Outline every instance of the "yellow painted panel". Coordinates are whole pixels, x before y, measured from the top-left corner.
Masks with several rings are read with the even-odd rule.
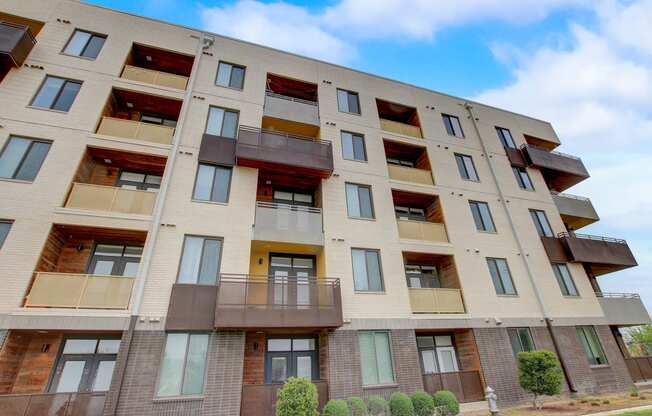
[[[407,239],[421,240],[439,242],[448,242],[446,230],[444,224],[422,221],[417,221],[401,219],[397,219],[400,238]]]
[[[81,274],[75,274],[53,273],[42,272],[37,274],[27,299],[25,306],[34,307],[50,307],[77,308],[86,283],[87,275]]]
[[[413,313],[464,313],[465,311],[460,289],[439,288],[409,288],[410,301]]]
[[[380,125],[382,130],[394,133],[418,138],[422,138],[422,135],[420,127],[415,126],[403,123],[396,122],[391,120],[384,119],[380,118]]]
[[[135,81],[184,90],[187,85],[188,78],[184,76],[153,70],[127,65],[124,69],[121,77]]]
[[[391,179],[428,185],[434,185],[434,183],[431,171],[427,170],[407,167],[390,164],[388,164],[388,168],[389,176]]]
[[[175,128],[167,126],[157,125],[130,120],[110,117],[103,117],[97,132],[97,134],[147,141],[149,142],[168,145],[171,143]]]
[[[157,193],[150,191],[135,190],[116,188],[117,190],[116,198],[112,207],[112,211],[135,214],[147,215],[151,215],[156,199]]]
[[[112,187],[78,183],[74,183],[68,199],[64,207],[71,208],[106,211],[110,211],[115,197],[115,191],[117,188]]]
[[[133,285],[135,279],[128,277],[104,276],[89,276],[86,288],[81,298],[79,308],[86,308],[113,309],[127,309],[128,307]]]

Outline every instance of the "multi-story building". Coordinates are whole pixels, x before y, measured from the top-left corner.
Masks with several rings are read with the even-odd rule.
[[[557,352],[566,376],[564,391],[617,391],[652,375],[648,362],[629,358],[617,328],[651,322],[638,296],[601,293],[596,277],[637,264],[625,240],[576,234],[576,230],[599,219],[589,199],[560,193],[589,176],[580,158],[553,151],[560,143],[550,123],[489,106],[250,43],[69,0],[3,0],[0,12],[0,329],[0,407],[6,415],[41,415],[67,408],[67,414],[112,415],[272,415],[277,388],[290,375],[306,377],[316,383],[321,399],[449,389],[463,402],[481,401],[485,386],[493,386],[504,406],[529,399],[518,385],[515,354],[520,350],[545,349]]]

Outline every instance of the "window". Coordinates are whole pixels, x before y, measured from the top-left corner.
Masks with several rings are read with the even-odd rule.
[[[508,333],[514,354],[516,355],[520,352],[526,352],[534,350],[534,345],[529,328],[508,328]]]
[[[460,154],[455,154],[455,157],[459,172],[461,176],[464,180],[479,181],[479,179],[471,156]]]
[[[553,237],[554,235],[552,230],[547,219],[545,212],[541,210],[530,209],[530,213],[533,219],[536,228],[538,233],[542,237]]]
[[[56,110],[66,112],[70,109],[81,87],[82,82],[47,75],[44,81],[34,99],[32,100],[31,105],[37,107]]]
[[[560,287],[561,291],[564,296],[578,296],[578,292],[571,275],[566,264],[560,263],[553,263],[552,265],[554,273]]]
[[[219,107],[210,106],[206,130],[206,133],[212,135],[230,138],[235,138],[236,134],[239,114],[237,111],[229,110]]]
[[[220,86],[233,88],[243,90],[243,86],[245,74],[245,67],[224,62],[220,61],[218,65],[218,70],[216,79],[215,83]]]
[[[410,288],[439,288],[440,284],[438,275],[437,268],[433,266],[415,265],[405,264],[405,270],[408,286]]]
[[[360,110],[358,93],[340,89],[337,90],[338,111],[348,113],[360,114]]]
[[[35,179],[50,148],[51,143],[17,136],[10,136],[10,137],[0,156],[0,178],[4,178],[31,181]]]
[[[425,209],[421,208],[408,207],[402,206],[395,206],[395,214],[398,219],[402,219],[418,221],[426,221],[426,216]]]
[[[217,282],[220,266],[221,256],[222,240],[218,238],[212,238],[197,236],[185,236],[179,269],[177,282],[189,284],[214,284]]]
[[[348,216],[351,217],[365,218],[374,219],[374,214],[371,190],[371,186],[349,183],[345,183]]]
[[[465,137],[458,117],[446,114],[442,114],[442,118],[448,135],[463,138]]]
[[[528,173],[526,169],[521,167],[512,167],[515,176],[518,184],[520,188],[525,190],[534,191],[534,188]]]
[[[106,243],[97,243],[94,248],[87,270],[89,274],[104,276],[113,276],[136,277],[138,270],[143,248],[142,246],[120,244]]]
[[[476,227],[478,231],[494,232],[496,231],[492,217],[487,203],[478,201],[469,201],[469,203],[474,221],[475,221]]]
[[[304,191],[282,190],[275,189],[273,193],[273,197],[272,201],[276,203],[280,203],[292,205],[298,205],[311,207],[314,206],[314,199],[312,194]]]
[[[401,159],[393,157],[387,157],[386,160],[388,164],[413,168],[415,167],[415,163],[413,161],[405,159]]]
[[[511,134],[510,130],[505,128],[499,127],[496,126],[495,128],[498,136],[503,146],[507,148],[511,148],[515,149],[517,147],[516,146],[512,137]]]
[[[486,258],[493,283],[497,294],[502,295],[516,295],[517,293],[514,286],[509,268],[506,260],[497,258]]]
[[[288,337],[286,338],[268,338],[265,354],[265,383],[282,383],[289,377],[301,377],[311,380],[319,380],[319,357],[317,343],[317,339],[312,337],[308,338],[304,337]]]
[[[88,336],[77,336],[66,339],[58,359],[49,389],[50,393],[100,392],[109,390],[117,355],[120,345],[120,339],[114,338],[95,338]]]
[[[580,342],[587,356],[588,360],[591,365],[601,365],[608,364],[608,362],[594,327],[590,326],[580,326],[576,328]]]
[[[227,203],[228,199],[230,187],[232,168],[214,165],[200,163],[198,169],[194,192],[193,193],[193,199],[197,200],[219,202]]]
[[[453,344],[453,339],[452,335],[429,335],[427,336],[417,336],[417,345],[423,373],[427,374],[453,372],[459,371],[455,348]]]
[[[167,333],[165,348],[159,376],[159,383],[157,393],[158,397],[188,395],[197,395],[203,393],[204,378],[208,345],[208,334]]]
[[[385,332],[367,331],[361,331],[358,334],[363,385],[376,385],[394,383],[394,378],[393,367],[391,353],[389,333]]]
[[[366,161],[367,159],[364,138],[364,136],[359,134],[342,131],[341,135],[343,158],[347,160]]]
[[[378,250],[364,249],[352,249],[352,258],[354,285],[355,291],[371,291],[380,292],[384,290],[380,260],[380,255]]]
[[[162,177],[159,175],[146,174],[122,170],[115,186],[125,189],[155,191],[160,188]]]
[[[77,29],[76,28],[64,49],[63,53],[70,55],[83,57],[92,59],[96,59],[106,39],[106,35],[101,35]]]
[[[161,125],[171,127],[176,127],[177,123],[177,120],[169,118],[164,116],[153,114],[141,113],[140,116],[139,121],[150,124]]]
[[[1,249],[8,235],[12,225],[12,221],[4,220],[0,220],[0,247]]]

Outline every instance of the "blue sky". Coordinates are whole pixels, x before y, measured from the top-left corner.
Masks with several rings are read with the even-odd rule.
[[[601,218],[599,222],[583,229],[584,233],[627,239],[641,266],[599,278],[604,291],[641,293],[648,309],[652,310],[652,123],[652,0],[332,0],[324,2],[309,1],[207,0],[188,1],[176,0],[90,0],[95,4],[208,30],[317,58],[455,95],[469,98],[551,121],[563,143],[560,150],[581,156],[593,176],[567,192],[591,197]]]

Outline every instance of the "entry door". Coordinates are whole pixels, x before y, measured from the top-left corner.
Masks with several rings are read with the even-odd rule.
[[[116,339],[67,339],[58,360],[49,390],[58,393],[105,391],[109,389],[120,341]]]
[[[95,247],[88,269],[89,274],[105,276],[116,276],[135,277],[137,273],[143,248],[139,246],[131,246],[120,244],[112,244],[98,243]]]
[[[270,254],[270,260],[269,273],[272,280],[272,288],[269,293],[271,298],[270,303],[277,305],[297,305],[297,307],[307,306],[311,304],[310,278],[315,278],[315,256],[305,256],[281,254]]]

